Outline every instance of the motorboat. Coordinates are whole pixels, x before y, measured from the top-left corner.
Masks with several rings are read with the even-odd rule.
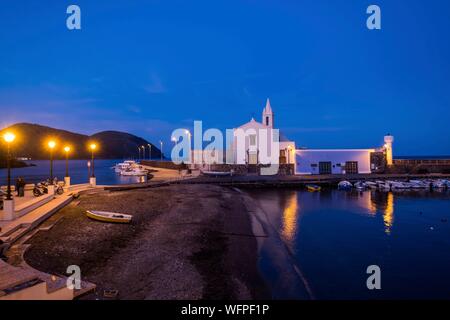
[[[143,176],[147,174],[148,172],[148,170],[144,169],[140,166],[138,167],[131,167],[121,171],[120,174],[124,176]]]
[[[376,189],[378,188],[378,184],[375,182],[370,181],[366,181],[365,183],[367,187],[371,188],[372,189]]]
[[[351,182],[347,181],[343,180],[345,181],[340,181],[338,184],[338,189],[341,190],[351,190],[353,186]]]
[[[317,185],[311,184],[307,184],[309,185],[306,185],[307,190],[311,192],[316,192],[321,191],[321,187]]]
[[[135,161],[133,160],[125,160],[124,162],[116,164],[113,168],[114,168],[116,173],[120,173],[125,170],[133,167],[137,165]]]
[[[359,181],[355,183],[354,182],[354,186],[357,190],[362,191],[366,189],[367,188],[367,184],[366,186],[365,182]]]

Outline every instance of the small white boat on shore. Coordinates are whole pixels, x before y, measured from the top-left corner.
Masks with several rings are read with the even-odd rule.
[[[104,222],[119,223],[130,223],[132,219],[132,216],[130,215],[119,213],[100,211],[91,210],[91,211],[87,210],[89,211],[86,211],[86,216],[92,219]]]
[[[201,169],[201,173],[204,175],[209,176],[232,176],[232,172],[227,172],[211,171],[202,171]]]

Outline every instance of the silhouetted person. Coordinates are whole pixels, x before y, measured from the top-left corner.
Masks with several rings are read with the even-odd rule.
[[[25,180],[21,177],[19,177],[16,181],[16,190],[17,194],[19,197],[23,197],[24,196],[24,192],[25,186],[26,185]]]

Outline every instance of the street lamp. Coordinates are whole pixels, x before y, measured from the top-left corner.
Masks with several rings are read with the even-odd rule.
[[[149,160],[151,160],[151,144],[148,144],[149,148]]]
[[[71,150],[72,149],[68,146],[65,146],[64,149],[66,157],[66,170],[65,177],[69,177],[68,166],[68,161],[69,153]]]
[[[176,145],[177,141],[178,140],[174,137],[171,138],[173,139],[171,139],[174,144],[174,147]]]
[[[94,151],[96,150],[97,146],[95,143],[91,143],[89,147],[91,151],[91,163],[92,171],[91,169],[92,174],[91,177],[93,178],[95,177],[94,166]]]
[[[139,145],[138,148],[138,154],[139,152],[138,157],[138,162],[140,159],[140,155],[141,149]]]
[[[145,147],[143,144],[141,147],[143,151],[143,158],[141,159],[145,160]]]
[[[161,139],[160,141],[160,148],[161,162],[163,159],[163,143]]]
[[[5,141],[7,144],[7,193],[6,200],[12,200],[11,187],[11,162],[10,145],[15,139],[15,135],[12,133],[9,132],[5,133],[3,137]]]
[[[191,149],[191,135],[190,131],[186,129],[185,132],[188,137],[189,150],[188,161],[191,162],[191,152],[192,154]]]
[[[53,151],[56,145],[56,142],[52,140],[51,140],[48,142],[48,146],[50,150],[50,184],[53,184]]]

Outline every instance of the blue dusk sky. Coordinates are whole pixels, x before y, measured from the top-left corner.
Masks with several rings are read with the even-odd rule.
[[[31,122],[89,134],[104,130],[117,130],[130,132],[156,143],[161,139],[168,142],[173,129],[192,126],[194,120],[202,120],[204,128],[234,128],[246,122],[253,116],[260,121],[262,109],[268,96],[275,113],[275,125],[300,146],[315,148],[360,148],[381,146],[385,133],[391,132],[395,136],[394,155],[450,155],[450,0],[417,1],[301,0],[293,1],[235,0],[181,1],[106,0],[38,1],[13,0],[1,2],[0,8],[0,128],[18,122]],[[380,5],[382,17],[382,30],[366,29],[366,9],[371,4]],[[66,9],[72,3],[81,7],[81,30],[70,31],[66,27]]]

